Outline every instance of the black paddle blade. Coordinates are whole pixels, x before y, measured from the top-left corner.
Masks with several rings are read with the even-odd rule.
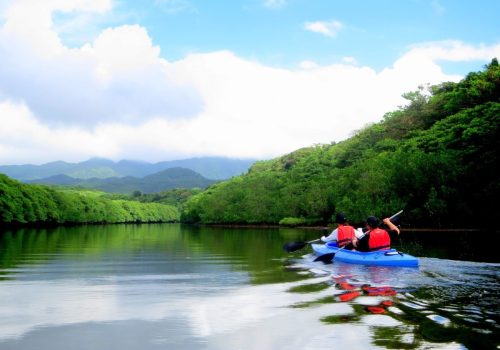
[[[322,255],[321,255],[314,259],[313,261],[315,262],[320,261],[326,264],[332,263],[332,261],[334,257],[335,253],[327,253]]]
[[[306,246],[307,242],[292,242],[288,243],[287,242],[284,246],[283,244],[283,249],[287,252],[293,252],[301,249]]]

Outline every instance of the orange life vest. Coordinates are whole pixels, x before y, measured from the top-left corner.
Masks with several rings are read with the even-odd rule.
[[[377,228],[370,231],[369,236],[368,246],[370,251],[381,250],[386,250],[390,249],[390,238],[389,234],[385,230],[378,228]]]
[[[352,241],[355,236],[355,232],[353,227],[348,225],[339,225],[338,228],[337,244],[340,247],[344,246]]]

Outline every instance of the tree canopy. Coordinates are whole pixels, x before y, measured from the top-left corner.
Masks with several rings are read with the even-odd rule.
[[[175,206],[156,203],[143,203],[122,199],[110,199],[105,197],[102,192],[83,190],[58,190],[46,186],[23,184],[0,173],[0,224],[16,224],[39,223],[53,224],[74,223],[113,223],[136,222],[171,222],[179,220],[179,211]]]

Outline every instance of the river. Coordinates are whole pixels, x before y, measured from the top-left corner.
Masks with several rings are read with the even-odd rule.
[[[314,230],[283,228],[223,228],[186,226],[178,224],[149,224],[10,229],[0,233],[0,349],[232,349],[426,349],[498,349],[500,345],[499,325],[500,261],[492,246],[481,248],[475,232],[433,233],[403,232],[398,249],[419,257],[419,268],[371,267],[338,263],[328,264],[313,261],[309,246],[290,255],[282,250],[283,243],[314,239],[325,232]]]

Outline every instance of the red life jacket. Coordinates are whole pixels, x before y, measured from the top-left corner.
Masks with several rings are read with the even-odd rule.
[[[390,238],[389,234],[385,230],[378,228],[377,228],[370,231],[369,236],[368,246],[370,251],[381,250],[386,250],[390,249]]]
[[[352,241],[355,236],[355,232],[353,227],[348,225],[339,225],[338,228],[337,244],[340,247],[344,246]]]

